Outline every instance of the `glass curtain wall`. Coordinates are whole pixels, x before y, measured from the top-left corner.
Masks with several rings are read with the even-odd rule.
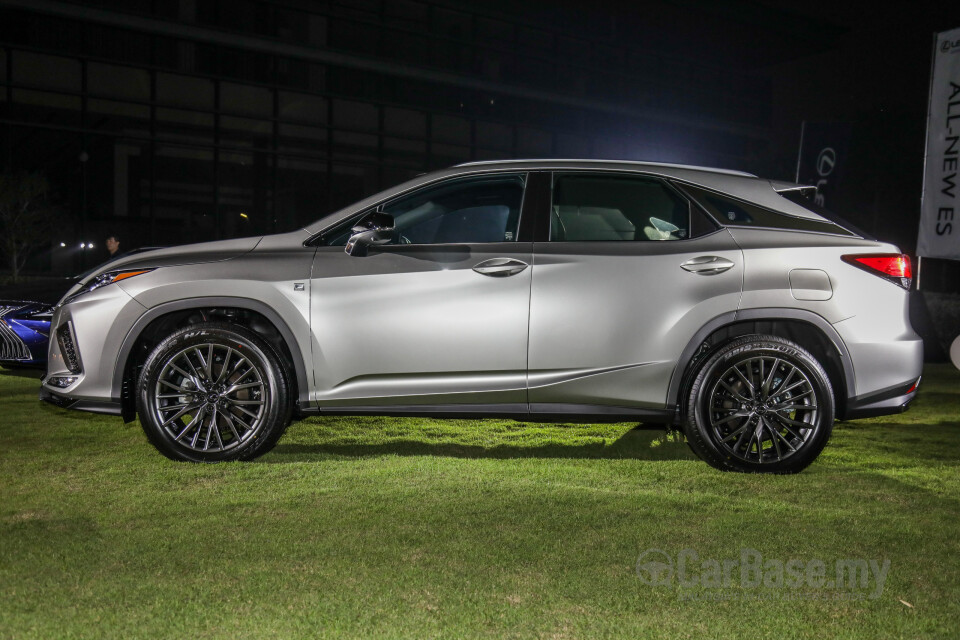
[[[0,24],[0,165],[5,170],[43,171],[53,185],[65,224],[51,231],[51,250],[32,268],[59,270],[96,264],[98,255],[73,252],[70,258],[56,257],[59,244],[93,243],[99,251],[106,233],[120,234],[123,250],[292,230],[372,192],[428,170],[466,161],[518,157],[599,157],[682,161],[738,167],[763,150],[762,136],[718,130],[693,131],[688,124],[601,113],[516,92],[516,86],[598,101],[627,101],[639,107],[677,108],[675,95],[662,87],[709,75],[686,64],[645,58],[633,51],[424,2],[325,2],[313,11],[252,0],[103,0],[89,4],[108,17],[83,20],[6,9]],[[709,99],[695,105],[717,117],[753,123],[769,118],[769,90],[747,78],[726,74]],[[427,70],[423,78],[400,77],[388,67],[325,64],[305,57],[243,49],[243,42],[281,43]],[[237,35],[240,45],[142,31],[117,16]],[[488,85],[449,83],[435,73],[482,79]]]

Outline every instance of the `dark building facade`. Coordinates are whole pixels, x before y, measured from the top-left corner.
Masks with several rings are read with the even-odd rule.
[[[64,212],[64,226],[51,231],[52,249],[34,270],[76,268],[78,257],[57,258],[59,243],[98,242],[110,231],[121,234],[124,247],[172,244],[290,230],[374,191],[424,171],[465,161],[517,157],[596,157],[683,162],[783,174],[783,150],[771,150],[772,80],[762,71],[745,71],[712,55],[690,54],[688,45],[660,46],[660,23],[604,21],[577,20],[577,13],[554,13],[530,4],[525,15],[498,5],[376,0],[319,2],[232,0],[124,0],[76,3],[53,0],[0,0],[0,162],[6,170],[41,170],[50,178]],[[780,38],[757,29],[753,38]],[[728,31],[745,27],[731,17]]]

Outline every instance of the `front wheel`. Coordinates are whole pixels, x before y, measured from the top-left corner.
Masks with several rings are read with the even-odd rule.
[[[141,424],[148,439],[161,453],[174,460],[205,462],[252,459],[269,451],[279,439],[288,423],[292,408],[287,373],[281,359],[271,346],[253,332],[231,324],[210,322],[188,326],[175,332],[160,343],[147,358],[138,384],[137,407]]]
[[[834,398],[829,378],[821,365],[811,354],[795,343],[775,336],[752,335],[737,339],[716,350],[701,367],[691,387],[684,430],[691,447],[698,456],[718,469],[746,472],[795,473],[804,469],[819,456],[830,436],[834,418]]]

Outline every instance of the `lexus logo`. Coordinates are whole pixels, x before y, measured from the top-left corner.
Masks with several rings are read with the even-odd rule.
[[[832,147],[827,147],[820,151],[816,164],[817,171],[820,176],[825,177],[831,174],[835,167],[836,161],[836,153]]]

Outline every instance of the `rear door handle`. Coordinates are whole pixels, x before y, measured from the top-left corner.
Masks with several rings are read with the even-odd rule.
[[[733,262],[727,259],[717,256],[700,256],[691,259],[681,264],[681,268],[687,271],[703,275],[719,274],[728,270],[734,266]]]
[[[505,277],[514,275],[521,272],[528,267],[528,264],[518,260],[509,258],[493,258],[479,263],[473,267],[474,271],[483,275],[494,277]]]

